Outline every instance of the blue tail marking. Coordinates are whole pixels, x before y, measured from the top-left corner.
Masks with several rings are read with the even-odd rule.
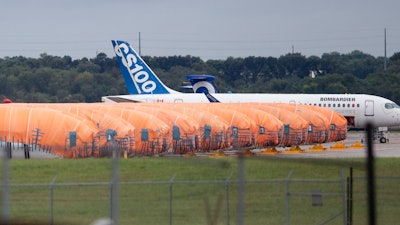
[[[128,42],[117,40],[112,40],[112,42],[116,56],[126,84],[127,88],[129,94],[169,94],[174,91],[170,89],[162,83],[156,75],[150,68],[136,52]]]
[[[218,103],[221,102],[209,93],[204,92],[205,96],[206,96],[210,103]]]

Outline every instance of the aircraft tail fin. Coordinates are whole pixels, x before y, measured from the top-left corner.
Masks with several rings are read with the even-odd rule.
[[[128,90],[128,94],[163,94],[180,93],[169,88],[164,84],[162,82],[151,69],[136,52],[128,42],[119,40],[112,40],[112,44],[122,73]]]
[[[195,94],[196,93],[218,93],[218,89],[215,86],[213,82],[213,81],[215,78],[214,76],[210,75],[187,75],[186,78],[188,80],[191,82],[192,88]]]

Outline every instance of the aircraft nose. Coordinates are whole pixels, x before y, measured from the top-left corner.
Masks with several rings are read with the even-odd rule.
[[[396,112],[394,118],[397,125],[400,126],[400,109],[396,110]]]

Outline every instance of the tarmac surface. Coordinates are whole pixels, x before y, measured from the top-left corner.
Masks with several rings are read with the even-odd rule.
[[[38,148],[36,149],[32,149],[29,153],[30,159],[41,158],[41,159],[46,158],[53,159],[57,159],[64,158],[60,156]],[[12,147],[11,158],[13,159],[15,158],[20,159],[24,159],[25,157],[25,153],[22,145],[18,144],[16,144]],[[5,150],[5,144],[6,143],[2,142],[0,144],[0,156],[1,158],[4,156]]]
[[[316,145],[303,145],[299,146],[301,151],[291,151],[291,149],[287,147],[277,147],[278,153],[270,154],[279,157],[310,158],[358,158],[367,157],[367,150],[365,132],[361,131],[349,131],[347,135],[347,139],[343,141],[334,143],[324,143],[318,146]],[[387,143],[380,143],[378,139],[373,141],[373,155],[376,157],[400,157],[400,131],[386,133],[386,136],[388,140]],[[63,157],[38,149],[33,149],[30,153],[30,158],[33,159],[38,158],[59,159]],[[25,158],[25,154],[23,148],[17,146],[13,148],[12,154],[12,158]],[[250,151],[258,155],[263,155],[266,149],[258,149]],[[0,148],[0,157],[3,157],[5,147],[3,142]],[[238,152],[230,151],[226,151],[227,156],[232,155]],[[210,156],[210,153],[206,154],[198,153],[197,156]]]
[[[360,158],[367,157],[367,148],[366,133],[362,131],[349,131],[347,135],[347,139],[343,141],[334,143],[336,142],[324,143],[322,145],[323,149],[317,148],[316,149],[316,145],[304,145],[298,146],[305,152],[299,152],[299,153],[288,151],[288,148],[277,148],[277,150],[282,151],[279,155],[285,157],[312,158]],[[400,132],[389,132],[384,136],[389,140],[385,143],[380,143],[379,140],[374,140],[372,145],[373,155],[376,157],[400,157]]]

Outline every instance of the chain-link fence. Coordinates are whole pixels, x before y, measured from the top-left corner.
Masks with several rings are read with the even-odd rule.
[[[2,212],[8,211],[12,219],[53,224],[89,224],[99,218],[111,218],[119,224],[237,224],[238,219],[246,224],[348,224],[348,203],[349,199],[348,188],[348,182],[342,170],[338,175],[337,179],[291,179],[291,172],[286,178],[265,180],[244,180],[244,193],[238,193],[241,180],[232,180],[229,175],[223,180],[177,180],[175,176],[163,181],[148,181],[84,183],[57,183],[56,177],[48,183],[38,184],[9,184],[8,189],[9,196],[7,205],[3,204]],[[363,219],[366,212],[365,177],[356,177],[354,181],[352,200],[356,203],[353,211],[357,220],[356,224],[367,224]],[[386,185],[388,180],[393,186],[386,186],[379,187],[383,194],[399,194],[400,192],[393,187],[400,182],[400,177],[383,177]],[[396,207],[397,202],[394,198],[393,202],[385,202],[385,206]],[[240,195],[243,195],[244,202],[243,207],[239,207]],[[23,211],[15,212],[14,207]],[[253,190],[265,190],[263,192]]]
[[[118,157],[112,159],[112,179],[108,182],[78,182],[72,183],[58,182],[57,176],[45,183],[9,183],[9,158],[6,151],[3,155],[2,172],[2,200],[1,209],[3,221],[27,221],[31,224],[89,224],[100,218],[110,218],[117,224],[214,224],[256,224],[354,224],[366,224],[370,223],[369,198],[370,194],[368,176],[352,177],[351,168],[348,177],[343,169],[338,169],[336,178],[322,179],[308,179],[292,171],[280,179],[265,179],[257,180],[245,178],[244,157],[239,157],[237,179],[232,179],[232,174],[227,175],[225,179],[207,180],[182,180],[177,176],[166,177],[162,180],[148,181],[120,181],[118,173],[120,164]],[[376,208],[376,220],[381,224],[398,224],[400,192],[399,186],[400,176],[393,177],[375,177],[375,188],[376,202],[372,202]],[[5,146],[6,150],[11,150],[10,146]],[[324,171],[314,171],[319,174]]]

